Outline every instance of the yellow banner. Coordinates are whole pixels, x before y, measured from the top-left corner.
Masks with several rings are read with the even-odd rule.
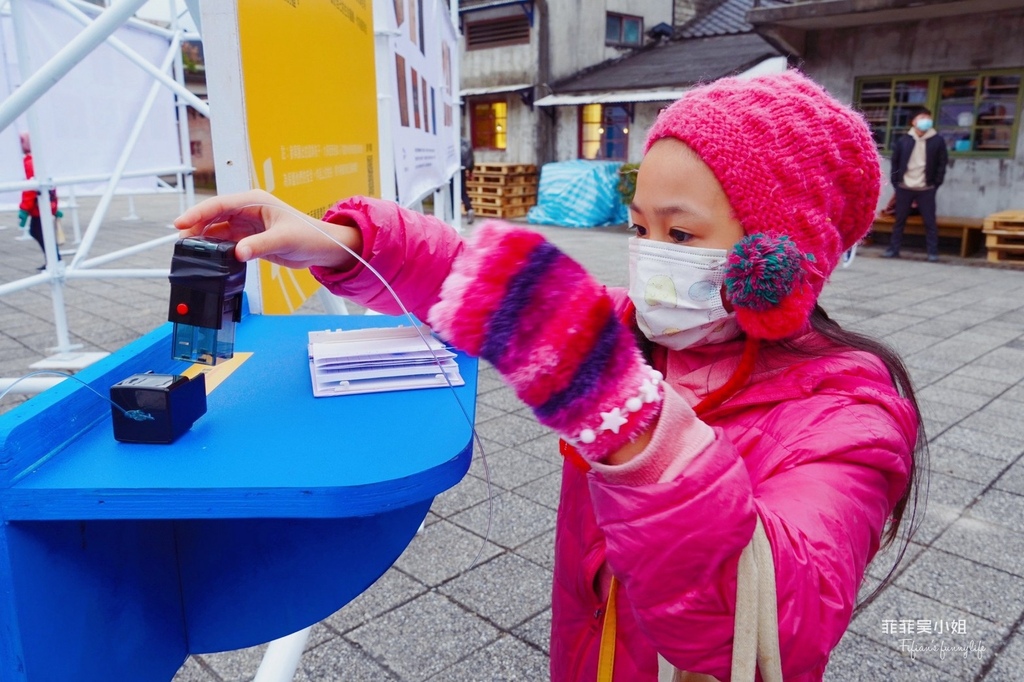
[[[355,194],[378,195],[377,103],[372,12],[369,0],[238,0],[238,19],[247,132],[252,161],[251,182],[317,219],[338,200]],[[307,271],[297,271],[260,261],[260,292],[264,314],[286,314],[295,311],[319,287]]]

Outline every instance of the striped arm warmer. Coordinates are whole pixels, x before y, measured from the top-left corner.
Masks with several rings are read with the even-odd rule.
[[[645,363],[632,334],[618,319],[605,289],[578,264],[535,232],[491,222],[481,225],[442,286],[439,302],[428,312],[428,324],[457,347],[491,362],[522,400],[533,409],[540,422],[556,431],[588,458],[597,462],[636,438],[657,419],[662,403],[661,375]]]

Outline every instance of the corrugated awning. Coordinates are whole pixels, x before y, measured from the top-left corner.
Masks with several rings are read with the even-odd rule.
[[[521,84],[490,86],[462,89],[459,93],[461,97],[495,94],[518,91],[533,88],[533,84],[529,83],[521,83]]]
[[[535,102],[535,106],[565,106],[586,104],[665,101],[673,101],[679,98],[688,88],[681,88],[670,90],[624,91],[614,91],[595,93],[554,94],[546,96]]]
[[[640,102],[674,101],[690,88],[688,86],[673,88],[655,88],[640,90],[611,90],[583,93],[554,93],[534,102],[534,106],[569,106],[586,104]],[[736,75],[741,78],[751,78],[756,76],[784,72],[787,67],[786,57],[776,56],[763,59],[755,65]]]

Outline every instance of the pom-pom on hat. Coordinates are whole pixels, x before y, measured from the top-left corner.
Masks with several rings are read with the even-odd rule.
[[[736,310],[738,322],[748,335],[763,339],[782,339],[800,330],[805,324],[825,283],[845,252],[865,235],[872,224],[880,190],[880,168],[875,143],[863,117],[831,96],[822,87],[792,69],[784,73],[748,79],[724,78],[690,90],[658,116],[647,137],[645,152],[660,139],[671,136],[685,143],[709,166],[723,188],[731,206],[746,235],[729,256],[725,295]]]

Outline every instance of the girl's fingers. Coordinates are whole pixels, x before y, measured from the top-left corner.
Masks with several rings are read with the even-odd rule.
[[[277,207],[283,206],[282,202],[272,195],[259,189],[241,193],[212,197],[183,212],[174,222],[175,227],[190,236],[208,232],[212,223],[228,223],[232,225],[244,225],[245,235],[264,229],[261,216],[262,210],[267,205]]]
[[[205,200],[188,209],[172,222],[177,229],[195,234],[201,232],[207,225],[224,212],[223,202],[220,196]]]
[[[261,258],[271,256],[276,253],[280,246],[277,239],[275,239],[272,233],[266,232],[245,237],[237,242],[235,249],[235,257],[240,261],[245,262],[257,258]]]
[[[235,257],[242,262],[260,258],[293,268],[304,268],[314,265],[333,267],[348,265],[351,259],[348,253],[333,241],[339,239],[361,246],[359,235],[351,234],[352,229],[323,224],[317,229],[312,226],[312,220],[266,192],[257,190],[207,199],[181,214],[174,223],[183,236],[206,236],[236,241]],[[322,235],[318,229],[326,229],[334,238]]]
[[[245,261],[262,258],[286,264],[290,267],[307,267],[313,263],[315,251],[310,245],[313,241],[305,234],[296,231],[292,225],[275,225],[273,229],[240,235],[235,250],[235,255],[238,260]]]

